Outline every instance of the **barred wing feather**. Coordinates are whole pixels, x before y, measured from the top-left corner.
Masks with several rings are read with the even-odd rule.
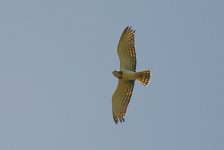
[[[113,117],[116,124],[118,121],[122,122],[124,121],[124,117],[126,113],[128,105],[130,101],[132,94],[132,93],[134,86],[134,81],[131,81],[119,80],[117,88],[114,94],[113,93],[112,101],[112,105]]]
[[[131,27],[126,27],[122,34],[118,45],[117,52],[119,56],[120,62],[120,70],[126,69],[129,70],[135,71],[136,69],[136,55],[134,42],[134,36],[135,30],[131,29]]]

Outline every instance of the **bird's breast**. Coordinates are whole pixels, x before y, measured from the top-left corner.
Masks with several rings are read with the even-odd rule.
[[[127,80],[136,80],[138,77],[136,72],[129,70],[122,70],[123,74],[122,79]]]

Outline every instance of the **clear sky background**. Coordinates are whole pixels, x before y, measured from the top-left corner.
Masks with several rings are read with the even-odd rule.
[[[109,1],[97,0],[90,1],[77,0],[0,0],[0,150],[140,150],[224,150],[224,1],[220,0],[139,0],[125,1],[117,0]],[[117,85],[117,80],[113,77],[111,71],[119,69],[119,61],[116,50],[121,33],[128,24],[136,30],[137,70],[151,69],[152,73],[151,85],[146,88],[136,82],[132,99],[130,103],[126,117],[126,122],[121,124],[115,124],[112,118],[111,99]]]

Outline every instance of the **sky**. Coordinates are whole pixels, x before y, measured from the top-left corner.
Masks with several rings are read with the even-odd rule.
[[[125,1],[115,0],[111,1],[95,0],[91,1],[80,0],[0,0],[0,146],[0,150],[78,150],[117,150],[121,149],[136,150],[199,150],[224,149],[224,66],[224,1],[220,0],[135,0]],[[119,70],[119,61],[116,49],[121,33],[127,25],[136,30],[135,40],[137,57],[137,71],[150,69],[152,73],[150,85],[146,88],[136,82],[133,94],[125,119],[125,123],[114,124],[112,116],[111,103],[112,97],[117,85],[117,79],[112,76],[112,70]]]

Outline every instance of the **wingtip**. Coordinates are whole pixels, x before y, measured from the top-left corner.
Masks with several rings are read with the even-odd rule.
[[[132,30],[134,33],[135,31],[132,26],[128,25],[129,26],[126,26],[125,30]]]
[[[115,124],[118,124],[118,122],[123,123],[121,122],[125,122],[125,121],[124,117],[117,117],[117,116],[113,114],[113,117]]]
[[[122,35],[124,35],[128,33],[135,33],[135,30],[131,28],[133,27],[131,26],[127,26],[123,31]],[[122,36],[121,35],[121,37],[122,37]]]
[[[115,114],[113,112],[113,118],[115,123],[117,124],[118,122],[118,120]]]
[[[124,32],[127,32],[130,28],[128,25],[124,30]]]

